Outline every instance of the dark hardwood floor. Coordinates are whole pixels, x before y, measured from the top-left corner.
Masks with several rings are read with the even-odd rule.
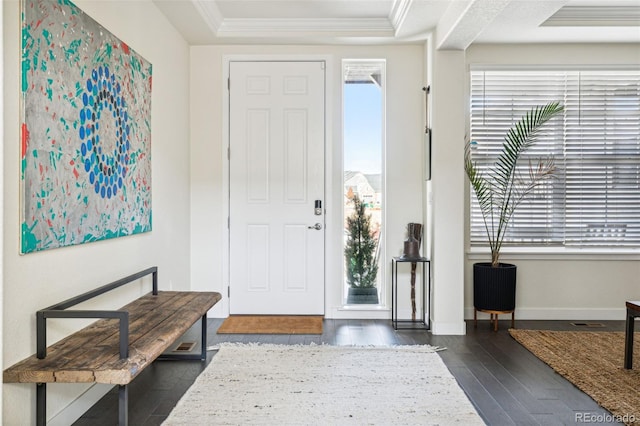
[[[223,320],[210,318],[208,328],[208,346],[223,342],[294,344],[367,345],[405,345],[428,344],[447,347],[439,354],[488,425],[566,425],[579,423],[576,416],[601,416],[606,419],[609,413],[601,408],[589,397],[560,376],[511,338],[507,331],[511,321],[501,321],[499,332],[492,332],[488,321],[479,321],[477,330],[468,322],[466,336],[435,336],[420,330],[394,331],[389,321],[377,320],[325,320],[323,335],[219,335],[215,332]],[[194,361],[158,361],[144,371],[131,383],[129,391],[129,417],[131,425],[160,425],[216,352],[210,351],[206,362]],[[96,426],[117,424],[117,391],[113,389],[74,424]],[[516,328],[562,330],[595,330],[590,327],[573,326],[570,321],[523,321],[516,321]],[[605,325],[597,330],[624,331],[624,321],[593,321]],[[200,331],[194,329],[185,338],[196,341]],[[617,424],[607,421],[592,424]]]

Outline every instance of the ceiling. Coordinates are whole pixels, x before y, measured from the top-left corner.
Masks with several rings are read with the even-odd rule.
[[[378,44],[422,42],[432,35],[437,49],[466,49],[471,43],[483,43],[640,42],[640,0],[151,0],[191,45],[226,44]]]

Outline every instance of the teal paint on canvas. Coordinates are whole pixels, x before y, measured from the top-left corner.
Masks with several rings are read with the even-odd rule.
[[[151,231],[151,97],[152,65],[70,1],[64,0],[24,0],[22,15],[22,47],[21,88],[22,92],[21,153],[22,204],[21,209],[21,252],[26,253],[142,233]]]

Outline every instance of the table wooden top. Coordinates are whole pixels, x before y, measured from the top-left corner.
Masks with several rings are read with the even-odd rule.
[[[627,308],[640,311],[640,301],[627,301],[626,304]]]
[[[101,319],[48,347],[46,359],[38,359],[35,354],[4,370],[3,379],[5,383],[51,383],[49,382],[127,384],[141,371],[172,345],[185,332],[222,298],[219,292],[192,292],[160,291],[156,297],[150,293],[128,304],[120,309],[129,312],[129,357],[121,360],[119,356],[119,321],[112,319]]]

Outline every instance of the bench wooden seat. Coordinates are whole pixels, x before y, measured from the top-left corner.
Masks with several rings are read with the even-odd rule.
[[[211,292],[190,292],[160,291],[157,296],[148,294],[119,309],[130,313],[129,357],[123,360],[119,359],[119,322],[111,319],[102,319],[48,347],[46,359],[39,359],[34,355],[4,370],[4,383],[50,383],[54,382],[75,383],[99,383],[124,385],[129,383],[146,367],[164,352],[220,299],[220,294]]]
[[[37,353],[4,370],[3,379],[4,383],[37,383],[36,423],[43,426],[46,422],[46,383],[100,383],[119,385],[119,422],[121,426],[128,424],[128,396],[127,385],[145,368],[158,358],[206,359],[206,313],[222,298],[219,292],[157,291],[157,268],[153,267],[58,304],[37,313]],[[153,291],[114,311],[74,311],[67,308],[138,279],[149,274],[153,274]],[[103,318],[46,348],[46,318]],[[191,328],[198,320],[202,320],[201,355],[163,355],[179,337]]]

